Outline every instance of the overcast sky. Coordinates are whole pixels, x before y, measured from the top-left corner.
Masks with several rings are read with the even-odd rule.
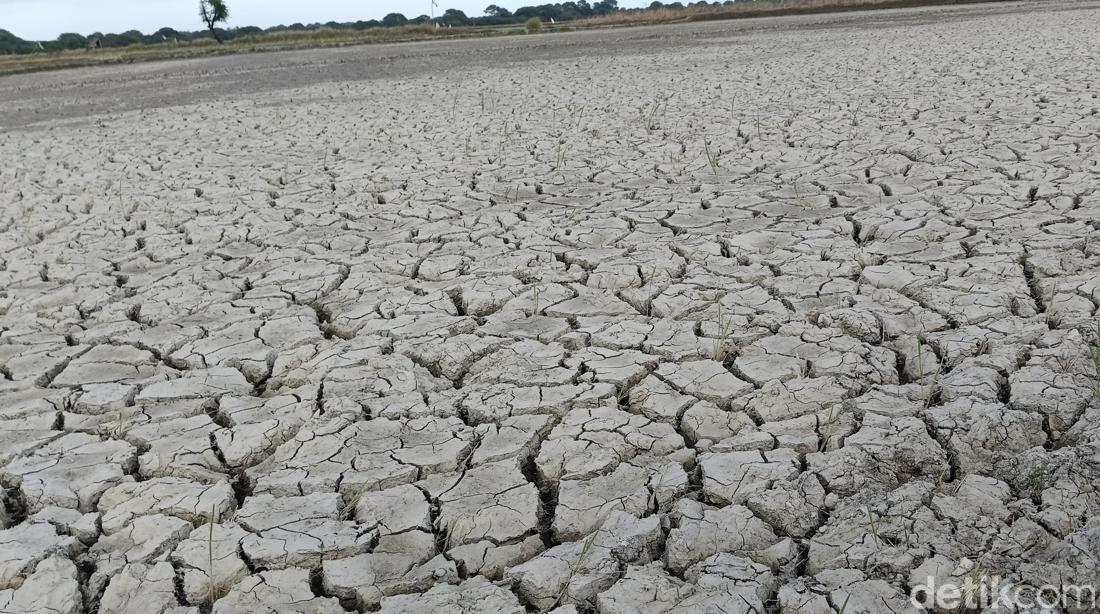
[[[198,0],[0,0],[0,29],[5,29],[26,40],[51,40],[63,32],[76,32],[84,35],[94,32],[120,32],[134,28],[148,34],[166,26],[181,30],[197,30],[202,28],[198,15]],[[229,27],[251,25],[265,27],[282,24],[336,21],[341,22],[379,18],[390,12],[400,12],[410,17],[429,13],[431,0],[226,0],[230,10]],[[494,3],[509,9],[545,3],[552,0],[530,0],[518,2],[506,0],[436,0],[439,6],[438,13],[447,8],[458,8],[473,16],[482,15],[485,7]],[[651,0],[620,0],[620,7],[634,7],[648,5]]]

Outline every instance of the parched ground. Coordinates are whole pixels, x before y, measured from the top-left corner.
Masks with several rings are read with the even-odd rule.
[[[1095,582],[1100,575],[1100,410],[1096,358],[1100,271],[1100,11],[1095,4],[1016,4],[762,20],[448,43],[383,46],[110,68],[0,78],[0,612],[7,614],[385,613],[914,613],[908,592],[921,584],[998,576],[1022,586]],[[1096,612],[1088,605],[1070,604],[1054,612]]]

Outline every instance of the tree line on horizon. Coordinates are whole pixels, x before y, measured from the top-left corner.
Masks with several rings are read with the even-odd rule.
[[[129,30],[118,34],[96,32],[86,35],[65,32],[52,41],[26,41],[0,28],[0,54],[25,54],[40,51],[55,51],[87,48],[97,40],[100,47],[123,47],[135,44],[157,44],[167,42],[183,42],[211,38],[228,41],[238,38],[268,33],[297,32],[325,29],[340,29],[361,30],[437,23],[441,27],[460,27],[520,24],[534,18],[547,22],[563,22],[625,11],[647,10],[619,8],[617,0],[601,0],[591,3],[587,0],[577,0],[557,3],[525,6],[512,11],[494,4],[488,5],[483,16],[469,17],[459,9],[448,9],[434,18],[427,15],[408,17],[400,13],[391,13],[381,18],[351,22],[299,23],[262,28],[251,26],[228,28],[211,27],[194,31],[180,31],[167,26],[147,35],[138,30]],[[733,4],[728,0],[724,2],[682,2],[665,3],[655,0],[646,8],[651,9]]]

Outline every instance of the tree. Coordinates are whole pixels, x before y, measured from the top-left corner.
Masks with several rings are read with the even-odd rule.
[[[601,15],[613,13],[619,10],[618,4],[618,0],[604,0],[595,3],[592,7],[594,12]]]
[[[18,37],[6,30],[0,28],[0,53],[29,53],[34,49],[32,44]]]
[[[391,13],[382,18],[381,24],[386,27],[393,27],[405,25],[409,20],[401,13]]]
[[[87,47],[88,41],[84,36],[76,33],[64,33],[59,35],[56,42],[59,47],[63,49],[82,49]]]
[[[170,27],[162,27],[151,35],[158,39],[163,40],[176,40],[181,38],[181,33]]]
[[[441,25],[450,26],[463,26],[468,24],[469,20],[465,13],[463,11],[456,9],[447,9],[442,16],[438,20]]]
[[[130,30],[119,34],[110,33],[104,36],[102,43],[103,47],[123,47],[144,42],[144,36],[140,31],[134,30]]]
[[[485,15],[496,18],[508,18],[512,16],[512,13],[507,9],[494,4],[487,6],[484,11]]]
[[[224,0],[199,0],[200,6],[200,15],[203,21],[214,38],[219,44],[223,42],[215,27],[217,23],[226,21],[229,15],[229,12]]]

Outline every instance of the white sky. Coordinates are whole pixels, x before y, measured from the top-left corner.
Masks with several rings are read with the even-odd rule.
[[[86,35],[95,32],[120,32],[135,28],[147,34],[166,26],[181,30],[201,30],[202,25],[198,17],[198,0],[0,0],[0,29],[5,29],[26,40],[51,40],[63,32],[74,32]],[[230,10],[229,27],[251,25],[265,27],[281,24],[326,22],[331,21],[343,22],[379,18],[390,12],[399,12],[411,17],[429,13],[429,0],[226,0]],[[507,0],[436,0],[439,6],[437,14],[448,8],[461,9],[471,16],[481,16],[487,5],[494,4],[513,10],[521,6],[544,4],[552,0],[511,1]],[[648,6],[651,0],[619,0],[621,8]]]

